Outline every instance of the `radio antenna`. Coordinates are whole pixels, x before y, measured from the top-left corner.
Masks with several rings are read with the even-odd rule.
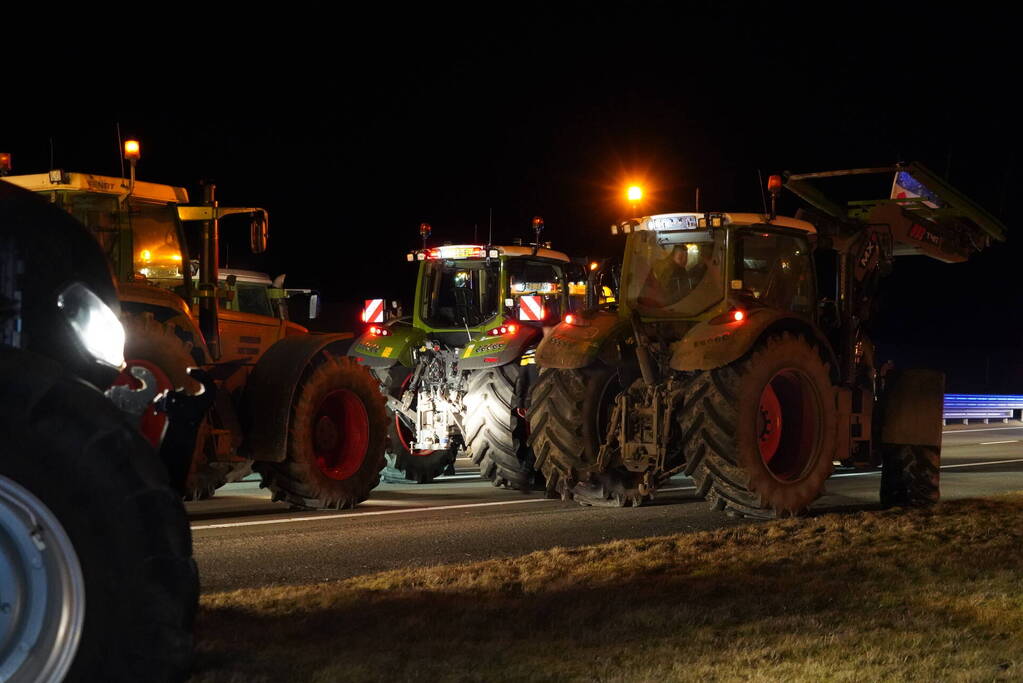
[[[764,192],[764,184],[761,171],[758,167],[757,171],[758,175],[758,185],[760,192],[762,200],[764,215],[768,215],[769,211],[768,210],[766,196]]]
[[[493,221],[493,217],[492,207],[489,208],[489,224],[488,241],[488,245],[493,243],[492,242]]]
[[[116,126],[118,157],[120,161],[120,170],[122,181],[125,177],[124,166],[124,156],[122,152],[123,146],[120,128],[119,121],[115,123]]]

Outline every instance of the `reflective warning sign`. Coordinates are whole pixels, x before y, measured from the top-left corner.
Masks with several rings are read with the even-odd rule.
[[[362,321],[368,323],[380,323],[384,322],[384,299],[365,300],[364,309],[362,313]]]
[[[545,317],[544,301],[542,296],[534,295],[524,295],[519,298],[519,319],[527,321],[542,321]]]

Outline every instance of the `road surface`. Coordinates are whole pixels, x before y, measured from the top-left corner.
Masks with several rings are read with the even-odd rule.
[[[480,478],[467,462],[459,461],[458,475],[427,485],[382,485],[356,510],[311,512],[290,510],[282,503],[272,503],[256,481],[227,485],[212,500],[186,504],[193,530],[194,548],[204,592],[272,585],[295,584],[338,579],[386,569],[472,561],[523,554],[537,549],[597,543],[616,539],[689,532],[755,522],[731,519],[694,497],[692,483],[686,478],[676,478],[651,503],[639,508],[614,509],[584,508],[573,502],[545,499],[540,492],[526,494],[494,488]],[[942,457],[942,497],[948,500],[1023,489],[1023,424],[957,425],[946,427]],[[876,507],[880,472],[838,471],[828,482],[827,493],[812,508],[821,511]]]

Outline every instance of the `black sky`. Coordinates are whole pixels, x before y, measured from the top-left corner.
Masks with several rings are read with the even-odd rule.
[[[17,172],[39,172],[54,167],[118,175],[115,125],[144,144],[139,178],[187,186],[195,197],[200,178],[216,180],[221,202],[265,206],[271,213],[271,251],[262,258],[244,259],[244,239],[229,239],[234,263],[288,274],[290,284],[320,287],[333,302],[353,303],[377,295],[410,300],[404,252],[416,244],[418,222],[430,221],[437,241],[484,239],[491,208],[496,242],[526,235],[531,215],[542,214],[555,247],[581,254],[611,254],[617,249],[606,226],[624,210],[618,202],[624,180],[641,177],[655,190],[647,210],[690,210],[697,185],[703,208],[759,210],[757,175],[920,160],[1016,228],[1019,126],[1014,100],[1020,66],[1006,17],[978,5],[956,10],[829,5],[633,3],[609,7],[572,3],[545,10],[518,4],[420,9],[380,6],[373,15],[310,9],[220,23],[217,38],[169,33],[131,44],[131,57],[112,69],[122,44],[96,39],[103,53],[70,49],[54,56],[62,66],[11,77],[0,105],[0,151],[11,151]],[[1023,343],[1023,316],[1017,305],[1020,248],[1014,241],[961,267],[904,260],[890,279],[879,332],[903,346],[1008,350]]]

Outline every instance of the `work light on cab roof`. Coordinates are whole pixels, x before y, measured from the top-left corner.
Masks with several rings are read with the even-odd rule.
[[[0,152],[0,176],[8,175],[12,167],[11,158],[11,154],[4,152]]]
[[[124,159],[131,161],[136,161],[140,159],[140,145],[139,140],[129,139],[124,141]]]

